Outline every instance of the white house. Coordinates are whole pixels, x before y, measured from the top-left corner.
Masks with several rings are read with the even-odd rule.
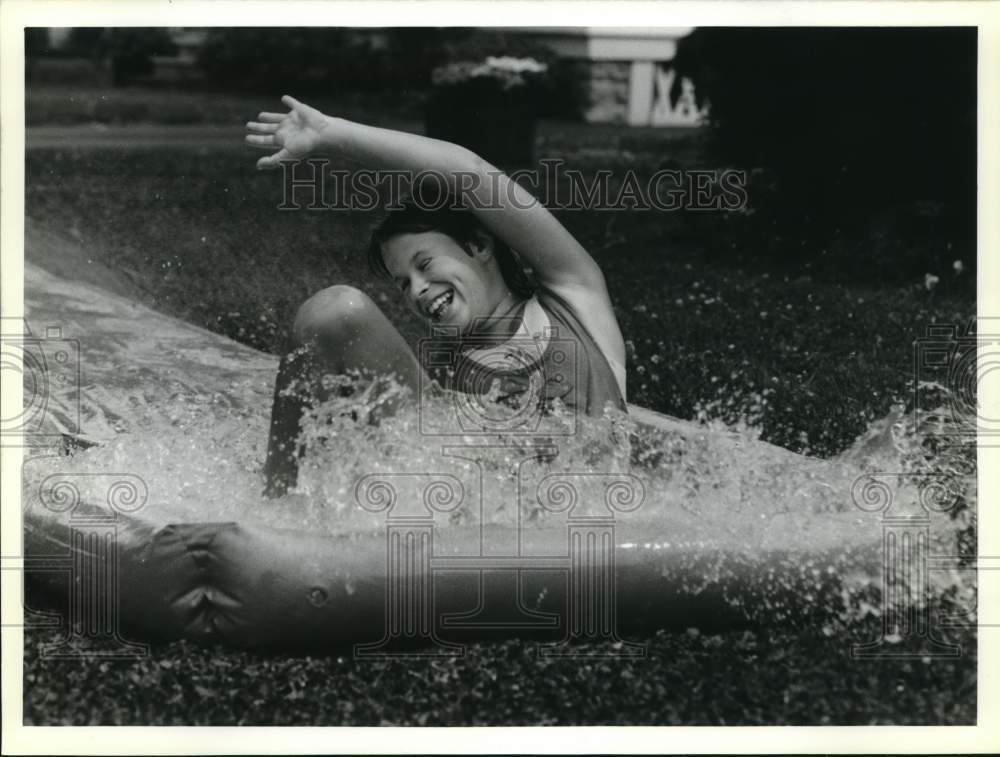
[[[530,34],[562,58],[576,62],[575,69],[584,80],[589,100],[584,109],[584,117],[590,122],[616,122],[640,126],[699,126],[707,114],[707,110],[698,108],[695,100],[693,83],[686,78],[681,81],[681,93],[677,103],[671,104],[669,94],[677,73],[669,66],[677,51],[677,42],[694,30],[690,27],[506,27],[502,31]]]

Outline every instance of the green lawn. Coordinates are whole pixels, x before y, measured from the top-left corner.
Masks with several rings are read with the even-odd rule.
[[[433,662],[269,657],[179,644],[156,648],[150,658],[135,662],[41,660],[39,649],[52,635],[38,630],[26,636],[25,717],[29,723],[576,724],[765,724],[974,723],[977,643],[973,631],[955,632],[966,650],[960,659],[854,660],[848,655],[849,643],[870,640],[875,628],[856,628],[853,638],[825,637],[816,629],[655,636],[645,660],[550,661],[535,659],[531,646],[519,641],[471,646],[465,658]],[[747,239],[740,258],[716,254],[696,231],[714,223],[710,215],[693,222],[680,213],[566,212],[559,215],[602,265],[629,350],[629,400],[673,415],[747,422],[774,443],[824,456],[842,450],[875,419],[912,395],[913,341],[930,322],[965,322],[975,314],[974,281],[928,292],[921,279],[888,285],[859,271],[833,278],[803,266],[768,267],[747,263],[764,240]],[[369,290],[413,342],[420,336],[385,285],[371,279],[363,265],[363,247],[378,215],[332,211],[279,211],[280,178],[253,171],[255,154],[239,145],[76,149],[33,149],[27,156],[28,259],[125,291],[160,309],[267,351],[279,352],[295,309],[311,293],[332,283],[350,283]],[[562,157],[583,171],[632,169],[647,175],[668,158],[692,166],[700,146],[688,135],[545,123],[539,139],[540,157]],[[89,260],[76,259],[67,239],[83,244]]]
[[[521,641],[469,645],[464,656],[434,660],[404,659],[354,660],[349,653],[324,658],[265,656],[181,643],[155,649],[149,657],[136,661],[40,659],[40,648],[56,638],[49,632],[28,633],[25,651],[25,723],[41,725],[508,725],[866,725],[973,724],[976,718],[976,638],[967,631],[948,637],[964,646],[962,658],[851,659],[849,643],[874,640],[878,630],[869,626],[850,638],[824,636],[812,631],[765,630],[703,635],[695,630],[646,638],[647,657],[635,660],[610,658],[540,659],[532,645]]]
[[[629,349],[629,400],[679,417],[694,417],[700,407],[730,422],[747,417],[762,429],[763,438],[793,449],[827,456],[844,448],[875,418],[912,396],[912,344],[930,322],[966,323],[974,314],[974,282],[928,293],[921,280],[889,285],[857,275],[847,282],[830,280],[804,266],[779,269],[709,259],[682,213],[561,211],[560,217],[602,265]],[[93,259],[112,268],[153,306],[269,352],[280,352],[297,305],[314,292],[333,283],[353,284],[370,292],[414,343],[422,334],[396,301],[393,291],[369,275],[362,253],[379,214],[338,210],[280,211],[281,176],[253,170],[256,154],[237,144],[230,149],[192,144],[188,147],[36,149],[27,154],[27,216],[36,226],[65,233],[82,242]],[[539,153],[566,157],[569,165],[587,172],[608,168],[620,177],[627,168],[648,175],[671,150],[670,141],[649,139],[645,150],[598,151],[579,138],[580,126],[564,130],[550,124],[543,132]],[[678,149],[692,160],[696,153],[682,140]]]
[[[280,110],[279,96],[296,92],[278,93],[271,98],[187,89],[151,89],[137,86],[112,88],[84,84],[77,86],[50,84],[29,84],[26,88],[26,125],[128,124],[145,123],[176,125],[242,123],[252,118],[262,109]],[[352,119],[381,124],[398,124],[415,121],[413,116],[422,98],[421,93],[402,93],[375,100],[371,97],[343,91],[334,96],[320,97],[314,104],[325,112],[336,113]]]

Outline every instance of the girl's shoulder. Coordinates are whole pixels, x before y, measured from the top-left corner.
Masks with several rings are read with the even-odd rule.
[[[541,287],[536,294],[537,300],[544,309],[575,331],[582,331],[586,338],[593,343],[607,361],[624,398],[626,384],[625,353],[624,340],[608,295],[588,290],[569,288],[565,291]]]

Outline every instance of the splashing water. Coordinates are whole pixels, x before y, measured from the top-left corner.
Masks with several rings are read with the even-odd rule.
[[[911,509],[928,504],[932,554],[955,554],[975,541],[975,443],[943,444],[954,424],[944,410],[928,415],[922,426],[907,423],[900,409],[871,427],[849,450],[831,461],[809,458],[760,442],[758,427],[727,428],[707,417],[702,425],[674,422],[653,426],[609,410],[602,418],[575,417],[559,406],[529,434],[455,426],[456,400],[452,395],[425,397],[376,425],[365,422],[386,398],[407,400],[407,390],[393,384],[380,390],[336,397],[313,408],[304,418],[301,439],[307,447],[296,489],[280,499],[263,499],[261,473],[268,434],[268,411],[180,402],[174,419],[69,456],[40,457],[25,466],[24,499],[30,504],[51,473],[78,476],[84,498],[102,499],[97,481],[88,492],[88,476],[126,473],[142,478],[149,493],[140,517],[155,526],[176,522],[238,521],[334,537],[384,530],[387,510],[369,507],[379,489],[363,490],[363,481],[391,481],[398,501],[419,500],[430,476],[455,482],[461,497],[439,495],[435,525],[538,528],[565,523],[567,507],[560,508],[555,486],[543,497],[543,483],[558,475],[569,481],[578,507],[606,502],[612,478],[630,475],[641,482],[642,497],[615,513],[622,548],[667,553],[686,551],[699,557],[698,580],[707,586],[733,571],[731,554],[743,560],[775,552],[792,552],[801,563],[795,570],[822,581],[831,564],[803,562],[801,556],[879,544],[883,512],[868,512],[855,501],[859,476],[886,476],[897,505]],[[842,569],[842,620],[876,614],[881,577],[868,565]],[[934,596],[948,596],[967,613],[975,612],[975,575],[956,569],[932,574]],[[511,418],[511,408],[490,406],[491,418]],[[732,597],[735,604],[769,601],[767,596]]]

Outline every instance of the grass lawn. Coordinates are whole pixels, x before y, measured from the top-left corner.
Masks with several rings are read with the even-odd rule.
[[[827,280],[805,265],[777,270],[709,260],[681,212],[606,211],[589,213],[566,210],[558,214],[603,268],[629,350],[629,401],[687,419],[703,408],[730,422],[747,417],[761,427],[763,438],[792,449],[826,456],[844,448],[873,420],[912,395],[912,342],[933,322],[966,323],[975,313],[973,279],[928,293],[922,280],[887,286],[858,273],[848,282]],[[151,305],[266,351],[280,352],[297,306],[311,294],[334,283],[353,284],[370,292],[413,343],[423,335],[386,284],[371,279],[362,253],[379,214],[338,210],[278,210],[282,189],[280,174],[254,171],[255,153],[237,144],[230,149],[208,146],[31,150],[27,157],[27,217],[33,227],[65,234],[84,244],[92,260],[111,268]],[[539,154],[566,158],[568,165],[589,172],[607,168],[620,178],[628,168],[649,175],[672,148],[662,137],[622,147],[613,152],[593,146],[607,129],[595,129],[590,142],[579,138],[581,127],[546,126],[541,135]],[[689,160],[696,158],[690,144],[680,143]]]
[[[877,628],[869,627],[851,638],[826,638],[813,631],[759,630],[703,636],[695,630],[645,639],[647,654],[643,659],[554,659],[537,657],[535,647],[522,641],[470,645],[462,658],[355,660],[350,655],[323,657],[271,657],[180,643],[154,649],[151,655],[138,661],[41,659],[40,648],[56,639],[49,631],[28,633],[25,650],[25,723],[41,725],[566,725],[778,725],[973,724],[976,717],[976,638],[966,631],[949,638],[963,645],[962,658],[851,659],[848,645],[877,638]]]
[[[857,638],[825,637],[816,629],[655,636],[643,661],[556,661],[536,659],[531,646],[521,642],[473,645],[465,658],[434,662],[270,657],[177,644],[155,649],[151,657],[137,662],[45,660],[38,653],[52,633],[32,630],[25,639],[25,718],[29,723],[486,724],[770,724],[968,723],[975,722],[976,644],[972,631],[954,631],[966,652],[958,659],[853,660],[848,645],[870,640],[876,629],[857,628]],[[677,416],[749,422],[776,444],[823,456],[843,450],[869,423],[912,395],[913,341],[933,322],[966,323],[975,313],[974,280],[928,292],[922,280],[886,285],[856,272],[846,279],[825,277],[804,265],[770,269],[709,255],[683,213],[564,211],[560,217],[602,265],[628,346],[630,401]],[[28,259],[127,292],[162,310],[272,353],[280,351],[297,305],[310,294],[333,283],[350,283],[368,290],[413,342],[421,336],[385,284],[372,280],[363,264],[363,247],[379,213],[280,210],[280,175],[253,171],[256,154],[239,145],[78,149],[68,146],[31,150],[27,158]],[[669,157],[689,166],[697,157],[697,143],[685,135],[546,124],[540,133],[539,157],[562,157],[584,171],[633,169],[647,176]],[[741,260],[752,259],[755,240],[749,238]],[[87,251],[88,260],[72,259],[78,245]]]
[[[29,83],[26,88],[25,111],[26,125],[126,124],[147,123],[175,125],[243,123],[265,109],[278,110],[281,92],[269,100],[255,96],[181,89],[152,89],[138,86],[109,88],[85,84],[77,86]],[[402,125],[420,121],[414,115],[422,99],[421,93],[400,93],[373,101],[372,97],[349,92],[342,92],[335,95],[317,98],[315,106],[329,113],[337,113],[348,118],[381,125]]]

